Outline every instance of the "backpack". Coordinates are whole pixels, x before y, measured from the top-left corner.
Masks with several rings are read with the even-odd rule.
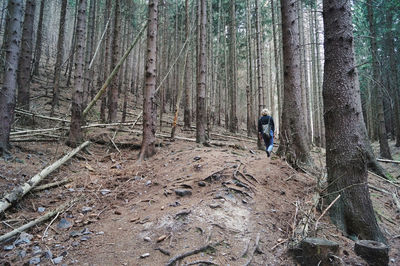
[[[270,132],[271,131],[270,118],[269,119],[267,124],[262,125],[263,129],[263,134],[266,135],[267,138],[270,138],[271,137]]]

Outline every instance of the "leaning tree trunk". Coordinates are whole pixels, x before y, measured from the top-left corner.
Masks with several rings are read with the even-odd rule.
[[[64,51],[64,46],[65,24],[67,0],[62,0],[62,4],[60,13],[59,30],[57,45],[57,53],[55,66],[54,77],[53,88],[53,92],[52,107],[51,112],[52,116],[54,114],[54,110],[56,106],[59,102],[59,93],[60,95],[59,87],[61,75],[61,67]]]
[[[147,47],[147,57],[145,69],[145,83],[143,103],[143,136],[139,160],[153,156],[156,152],[155,144],[156,118],[156,101],[155,96],[156,82],[157,50],[157,37],[158,15],[158,0],[149,0],[148,13]]]
[[[38,75],[39,73],[39,68],[40,60],[42,49],[42,38],[43,22],[43,18],[44,10],[45,0],[41,0],[40,5],[39,18],[36,36],[35,52],[34,57],[33,71],[33,75]]]
[[[19,63],[18,68],[18,105],[25,110],[29,110],[30,86],[30,73],[32,57],[32,51],[33,41],[32,34],[33,36],[34,17],[36,4],[36,0],[28,0],[26,3],[25,13],[23,26],[23,30],[21,44],[21,51]]]
[[[383,102],[383,94],[382,90],[383,86],[379,80],[379,75],[378,71],[379,65],[377,56],[378,51],[376,42],[377,38],[372,6],[372,1],[368,0],[367,3],[368,16],[369,28],[371,34],[370,43],[372,55],[373,80],[377,96],[378,125],[378,132],[380,148],[380,154],[382,158],[392,159],[388,142],[386,129],[385,124]]]
[[[206,109],[206,27],[207,17],[206,0],[201,0],[198,7],[200,12],[199,18],[200,22],[198,46],[197,50],[198,52],[197,56],[198,60],[197,73],[198,80],[197,81],[197,91],[196,126],[196,142],[204,144],[207,142],[206,137],[206,116],[207,118]]]
[[[119,46],[120,38],[120,31],[121,27],[120,16],[120,0],[115,0],[115,4],[114,25],[113,33],[112,50],[113,52],[111,60],[111,70],[118,64],[119,59],[119,55],[120,45]],[[109,95],[108,100],[108,122],[117,122],[118,100],[118,96],[119,84],[118,73],[116,78],[115,77],[110,85]]]
[[[284,81],[284,94],[282,114],[282,125],[280,143],[277,154],[286,158],[289,163],[295,166],[310,163],[311,159],[305,131],[304,116],[302,111],[301,96],[301,88],[300,84],[301,74],[299,66],[300,62],[298,23],[295,0],[285,1],[287,0],[281,0],[282,28],[283,45]]]
[[[329,0],[324,0],[323,4],[325,49],[325,59],[323,88],[324,114],[326,130],[326,161],[328,173],[328,199],[332,202],[340,193],[341,197],[331,208],[330,213],[331,219],[340,229],[349,234],[354,234],[363,239],[386,241],[378,226],[369,194],[367,182],[367,149],[365,139],[365,132],[357,74],[354,63],[353,40],[351,9],[351,2],[344,0],[333,1]]]
[[[5,59],[2,84],[0,91],[0,156],[4,156],[8,154],[10,132],[14,117],[15,98],[17,83],[17,70],[20,50],[21,30],[21,24],[23,13],[22,8],[23,0],[9,0],[7,10],[3,48],[5,51]]]
[[[68,145],[75,147],[79,145],[82,141],[82,130],[83,118],[82,114],[83,106],[84,80],[84,64],[85,44],[86,22],[86,0],[79,0],[78,18],[77,22],[76,35],[77,41],[76,43],[75,64],[74,91],[72,97],[72,109],[70,129],[69,137],[68,141]]]

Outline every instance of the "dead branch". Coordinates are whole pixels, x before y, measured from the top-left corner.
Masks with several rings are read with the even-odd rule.
[[[286,239],[284,240],[280,242],[279,242],[270,249],[273,250],[278,246],[288,241],[288,239]]]
[[[56,121],[61,122],[70,123],[70,121],[69,120],[53,117],[46,116],[34,113],[30,111],[28,111],[21,109],[16,108],[15,111],[18,114],[29,116],[32,116],[34,118],[41,118],[43,119]]]
[[[385,178],[378,175],[370,171],[368,171],[368,173],[376,177],[380,178],[380,179],[385,181],[399,188],[400,188],[400,185],[397,184],[387,179],[385,179]]]
[[[373,186],[369,184],[368,185],[369,188],[374,190],[377,191],[381,192],[385,194],[391,194],[391,193],[383,189]]]
[[[49,132],[61,130],[66,129],[62,127],[57,127],[59,128],[40,129],[34,130],[27,130],[12,132],[11,131],[10,136],[26,135],[29,134],[38,133]]]
[[[213,244],[208,244],[206,245],[195,249],[178,255],[172,258],[167,262],[166,266],[170,266],[175,265],[176,262],[186,257],[191,256],[198,253],[205,251],[208,249],[213,249],[216,244],[212,245]]]
[[[203,265],[205,264],[206,265],[219,265],[212,262],[208,261],[199,260],[197,261],[191,262],[187,264],[182,265],[185,266],[194,265],[198,264]]]
[[[41,191],[46,189],[51,188],[58,186],[64,185],[64,184],[72,182],[72,180],[70,179],[65,179],[63,180],[51,183],[46,184],[44,185],[38,186],[32,189],[32,192],[36,192]]]
[[[27,182],[20,186],[16,188],[11,192],[5,195],[0,201],[0,213],[5,211],[8,208],[15,202],[19,200],[26,194],[34,187],[44,178],[58,168],[72,157],[82,149],[91,143],[87,141],[78,147],[73,150],[57,161],[44,169],[38,174],[33,177]]]
[[[339,194],[330,204],[323,212],[318,218],[316,221],[315,226],[315,231],[317,231],[318,223],[319,221],[326,213],[334,204],[341,196],[341,194]]]
[[[47,220],[52,217],[58,213],[63,211],[66,207],[72,204],[78,200],[79,199],[73,199],[73,200],[62,205],[57,208],[53,211],[51,211],[40,217],[20,227],[15,229],[12,231],[1,236],[0,237],[0,242],[2,242],[12,237],[17,234],[30,228],[42,222]]]
[[[153,250],[158,250],[163,254],[169,256],[170,256],[170,252],[162,248],[158,247]]]
[[[400,161],[391,160],[385,159],[377,159],[377,161],[387,163],[391,163],[400,164]]]

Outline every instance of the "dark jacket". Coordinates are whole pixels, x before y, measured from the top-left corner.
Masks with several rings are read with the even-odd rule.
[[[264,125],[268,124],[268,120],[271,126],[272,131],[274,132],[274,122],[272,117],[270,116],[262,116],[258,121],[258,132],[262,134],[263,132],[262,124],[263,125]]]

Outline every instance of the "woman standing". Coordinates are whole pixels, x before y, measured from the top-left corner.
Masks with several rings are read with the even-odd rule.
[[[274,127],[274,123],[273,119],[270,115],[270,111],[267,109],[263,109],[261,113],[261,117],[258,121],[258,128],[259,136],[260,140],[263,139],[266,147],[266,152],[269,158],[273,147]]]

